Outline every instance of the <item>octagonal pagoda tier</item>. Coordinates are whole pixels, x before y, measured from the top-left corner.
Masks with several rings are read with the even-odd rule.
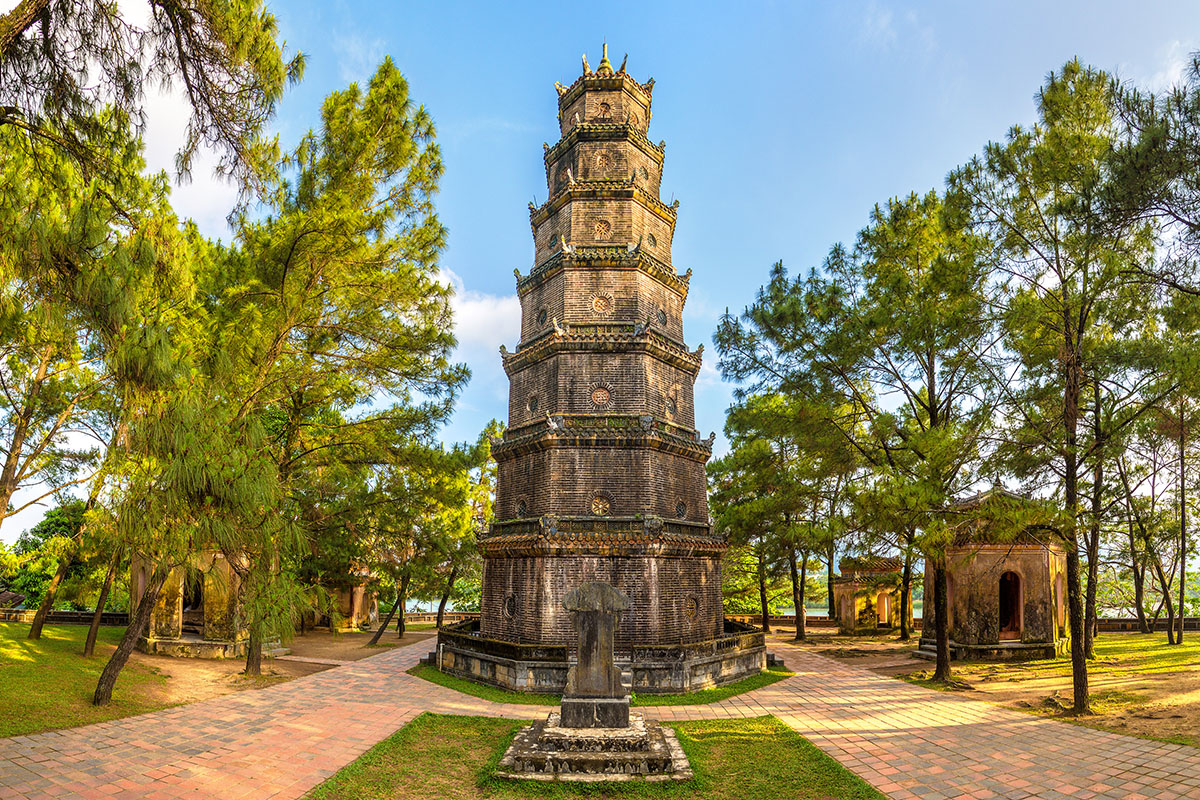
[[[653,81],[641,83],[608,61],[607,52],[594,72],[585,62],[584,74],[569,87],[558,84],[560,141],[544,148],[548,200],[529,209],[536,256],[528,274],[515,273],[521,308],[521,338],[513,352],[500,348],[510,387],[508,427],[491,451],[498,462],[494,525],[478,539],[484,560],[480,635],[490,641],[551,646],[567,645],[573,632],[561,600],[575,585],[594,580],[612,584],[633,603],[617,633],[617,647],[626,651],[714,640],[722,636],[721,559],[726,543],[710,529],[704,466],[711,455],[712,437],[702,438],[695,427],[693,390],[703,351],[685,344],[682,318],[691,272],[677,273],[671,261],[678,203],[664,204],[659,196],[666,145],[648,139]]]

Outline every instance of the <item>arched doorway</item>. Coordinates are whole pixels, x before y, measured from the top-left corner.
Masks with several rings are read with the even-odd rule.
[[[1001,575],[999,583],[999,640],[1020,640],[1022,625],[1022,605],[1020,577],[1014,572],[1008,571]]]
[[[1066,616],[1064,608],[1064,577],[1061,572],[1056,576],[1055,585],[1056,624],[1059,637],[1064,637],[1066,634]]]
[[[887,591],[880,591],[876,599],[877,621],[877,627],[890,627],[891,596]]]
[[[204,584],[205,576],[198,572],[190,575],[185,578],[182,602],[182,633],[203,637],[204,633],[205,620],[204,611]]]

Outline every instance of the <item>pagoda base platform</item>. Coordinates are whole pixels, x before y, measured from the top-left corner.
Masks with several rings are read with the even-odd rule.
[[[563,728],[559,712],[552,712],[545,721],[535,723],[519,731],[498,765],[497,775],[505,778],[530,780],[595,782],[610,781],[665,781],[690,779],[694,773],[673,731],[635,712],[630,714],[628,726],[619,728]]]
[[[144,653],[186,658],[213,659],[229,659],[246,657],[249,640],[243,639],[237,641],[221,640],[207,640],[197,636],[184,634],[175,638],[142,637],[137,644],[137,649]],[[264,651],[270,649],[264,644]]]
[[[1053,659],[1068,653],[1069,639],[1061,638],[1054,642],[1036,642],[1006,641],[990,644],[961,644],[950,640],[949,649],[951,660],[976,661],[1021,661]],[[919,649],[913,652],[913,657],[935,662],[937,655],[935,638],[922,636],[919,643]]]
[[[680,645],[649,645],[618,655],[616,662],[623,672],[623,679],[633,692],[644,694],[666,694],[685,693],[729,684],[761,672],[766,667],[766,653],[763,633],[754,627],[726,619],[724,636],[713,639]],[[478,633],[479,621],[468,621],[441,629],[433,661],[443,672],[508,690],[532,693],[560,694],[564,691],[572,648],[565,645],[532,645],[483,638]]]

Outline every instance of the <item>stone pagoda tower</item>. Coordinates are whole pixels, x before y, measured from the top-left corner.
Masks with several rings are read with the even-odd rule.
[[[567,644],[573,632],[561,598],[576,585],[595,580],[611,584],[629,597],[633,605],[617,634],[617,648],[698,642],[723,635],[720,556],[727,545],[710,531],[704,466],[711,454],[712,438],[701,440],[694,423],[693,385],[701,366],[701,348],[692,351],[683,341],[682,314],[691,273],[677,274],[670,258],[678,206],[659,199],[665,146],[647,138],[654,81],[642,83],[611,65],[606,53],[593,71],[584,57],[582,75],[569,87],[557,84],[561,139],[544,153],[549,200],[529,212],[536,253],[530,273],[516,278],[522,311],[521,340],[515,353],[500,349],[510,384],[508,429],[492,449],[498,465],[494,526],[479,542],[484,558],[481,636],[491,639],[534,644]]]

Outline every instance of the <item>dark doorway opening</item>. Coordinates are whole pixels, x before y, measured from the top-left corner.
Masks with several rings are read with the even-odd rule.
[[[1021,590],[1020,578],[1016,573],[1009,571],[1001,575],[999,585],[999,604],[1000,640],[1019,640],[1021,636],[1022,617]]]
[[[203,637],[204,633],[204,618],[203,593],[204,575],[196,574],[189,577],[185,582],[185,588],[183,596],[182,630],[184,634],[190,634]]]

